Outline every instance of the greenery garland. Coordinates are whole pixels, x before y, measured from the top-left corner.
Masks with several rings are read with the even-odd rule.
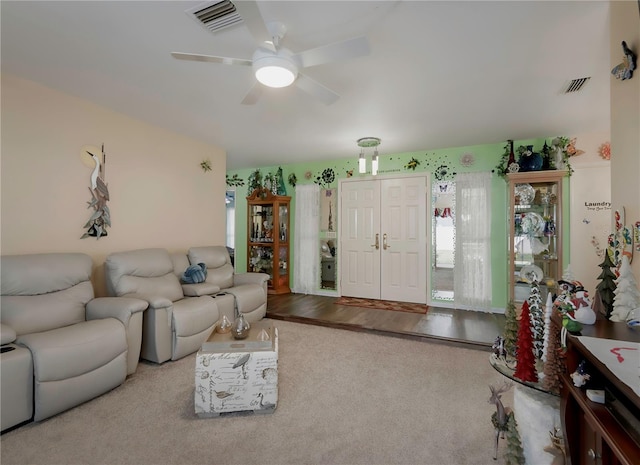
[[[569,177],[574,171],[570,164],[569,159],[572,154],[571,154],[569,150],[571,140],[569,138],[562,136],[553,138],[549,147],[548,152],[552,155],[559,150],[562,152],[562,158],[568,172]],[[508,168],[508,162],[510,154],[510,146],[508,142],[504,147],[504,151],[497,166],[494,171],[502,178],[506,180],[506,175],[510,172]],[[524,145],[520,145],[517,149],[518,154],[522,155],[527,149]]]

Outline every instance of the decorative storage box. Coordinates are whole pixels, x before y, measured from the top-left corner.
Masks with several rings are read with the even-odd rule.
[[[278,394],[277,380],[278,342],[278,328],[254,323],[251,328],[249,337],[244,340],[234,340],[229,333],[223,334],[213,333],[197,354],[195,372],[195,412],[201,417],[219,416],[222,412],[251,411],[258,413],[272,413],[277,406]],[[264,340],[264,334],[268,335],[268,340]]]

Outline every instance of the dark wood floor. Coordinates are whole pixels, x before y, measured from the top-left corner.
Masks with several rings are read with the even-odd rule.
[[[504,315],[453,309],[429,307],[426,315],[339,305],[335,304],[337,297],[296,294],[282,294],[268,296],[267,318],[277,319],[395,336],[414,339],[434,339],[438,341],[465,345],[484,349],[491,346],[497,335],[503,334],[504,326]]]

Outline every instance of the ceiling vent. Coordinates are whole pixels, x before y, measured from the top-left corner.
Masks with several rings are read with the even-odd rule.
[[[207,29],[214,33],[226,28],[242,22],[242,18],[237,11],[235,6],[230,0],[218,0],[204,3],[184,11],[191,17]]]
[[[585,77],[583,78],[573,79],[566,88],[564,92],[565,94],[572,93],[580,91],[583,87],[591,78],[589,77]]]

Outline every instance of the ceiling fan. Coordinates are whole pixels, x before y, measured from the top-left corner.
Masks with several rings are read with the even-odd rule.
[[[174,52],[170,53],[176,59],[217,63],[227,65],[251,66],[257,80],[242,100],[242,104],[251,105],[256,103],[263,91],[263,85],[270,87],[285,87],[293,84],[327,105],[335,102],[340,96],[322,84],[299,72],[300,69],[367,55],[370,53],[367,37],[362,36],[296,53],[279,45],[286,33],[286,26],[279,22],[264,22],[256,1],[238,1],[234,5],[258,45],[251,59],[234,58],[188,53]]]

